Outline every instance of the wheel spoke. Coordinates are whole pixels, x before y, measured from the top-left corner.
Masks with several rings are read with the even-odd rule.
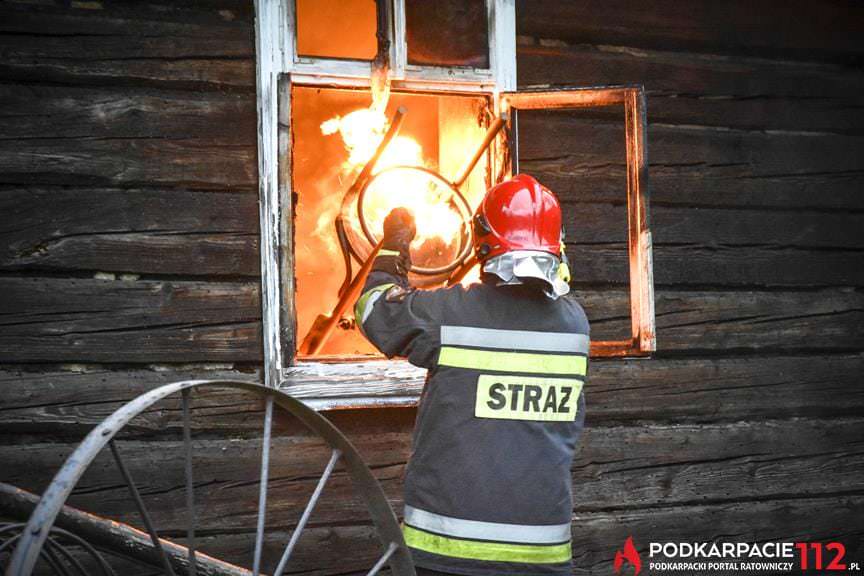
[[[16,523],[12,524],[5,524],[0,527],[0,535],[11,531],[18,530],[26,526],[26,523]]]
[[[269,464],[271,437],[273,405],[273,397],[268,395],[265,406],[264,425],[262,444],[261,466],[259,496],[258,514],[253,562],[253,576],[259,576],[263,544],[263,539],[265,523],[267,492],[269,480]]]
[[[167,554],[162,546],[161,541],[156,531],[144,502],[130,473],[125,464],[113,439],[111,439],[109,443],[110,450],[135,502],[155,549],[159,552],[165,573],[171,576],[175,575]]]
[[[58,536],[70,540],[73,544],[78,546],[85,550],[101,567],[104,576],[115,576],[114,570],[94,547],[81,537],[58,527],[54,526],[50,531]]]
[[[192,465],[192,454],[190,412],[190,402],[189,389],[185,387],[182,391],[183,436],[185,455],[186,498],[187,520],[188,575],[197,576],[197,566],[195,548],[195,533],[196,517],[194,501],[194,489]]]
[[[43,548],[44,556],[43,556],[55,573],[61,576],[71,576],[67,569],[64,565],[62,561],[53,549],[53,544],[50,539],[47,539]]]
[[[0,554],[7,548],[11,547],[11,545],[18,541],[22,537],[22,533],[18,533],[5,541],[0,545]]]
[[[341,450],[334,449],[330,459],[306,507],[296,528],[293,533],[276,569],[273,576],[282,576],[284,570],[302,531],[308,521],[312,511],[316,505],[326,483],[333,471],[337,462],[341,455]]]
[[[46,541],[47,546],[46,546],[45,550],[50,552],[53,547],[65,558],[76,572],[82,576],[88,576],[88,573],[79,561],[63,546],[50,537]],[[62,558],[59,563],[63,564]]]
[[[398,544],[391,542],[387,549],[381,557],[367,574],[367,576],[375,576],[388,561],[398,548]]]

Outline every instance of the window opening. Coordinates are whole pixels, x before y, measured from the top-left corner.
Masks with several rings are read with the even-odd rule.
[[[318,323],[326,321],[362,264],[366,262],[380,237],[383,220],[393,207],[405,205],[417,215],[418,237],[412,245],[412,258],[415,270],[409,276],[413,284],[422,287],[443,286],[470,251],[470,216],[486,191],[489,167],[487,154],[483,153],[463,183],[458,181],[489,130],[490,116],[488,97],[466,95],[392,92],[386,105],[373,104],[371,91],[313,87],[293,85],[292,104],[294,220],[295,306],[300,357],[348,358],[378,354],[356,327],[350,307],[339,317],[320,350],[303,342]],[[363,168],[372,158],[399,110],[403,116],[397,131],[372,168],[363,193],[350,194]],[[350,263],[350,277],[344,273]]]

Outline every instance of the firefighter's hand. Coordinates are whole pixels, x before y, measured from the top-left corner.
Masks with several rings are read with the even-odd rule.
[[[411,267],[410,244],[416,234],[415,220],[410,211],[403,207],[397,207],[391,211],[385,219],[383,225],[383,236],[381,250],[372,270],[380,270],[400,276],[406,276]]]
[[[416,237],[416,230],[415,219],[409,210],[403,207],[397,207],[392,210],[385,219],[383,225],[383,238],[382,249],[396,251],[400,253],[403,257],[408,255],[410,243]]]

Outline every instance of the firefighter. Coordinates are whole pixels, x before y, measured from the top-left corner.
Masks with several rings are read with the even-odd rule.
[[[355,310],[356,321],[367,338],[388,357],[401,356],[428,371],[413,437],[413,452],[404,475],[404,536],[420,574],[523,575],[571,574],[571,463],[584,423],[584,395],[590,327],[581,305],[565,296],[569,279],[563,250],[561,212],[557,198],[531,176],[519,175],[490,189],[473,217],[474,249],[482,270],[480,283],[432,290],[413,290],[406,276],[411,264],[409,246],[415,235],[414,217],[404,208],[395,208],[385,220],[382,246]]]

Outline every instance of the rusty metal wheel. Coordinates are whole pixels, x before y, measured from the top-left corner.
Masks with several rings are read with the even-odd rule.
[[[140,396],[121,407],[92,430],[68,458],[44,493],[18,538],[15,549],[6,572],[6,576],[29,576],[33,571],[58,514],[80,478],[96,457],[107,445],[136,505],[154,549],[159,552],[163,573],[174,576],[178,571],[194,575],[199,572],[195,540],[196,520],[190,414],[192,408],[190,390],[216,387],[240,390],[261,398],[265,401],[256,533],[251,574],[257,576],[261,571],[269,477],[271,435],[274,405],[291,414],[326,443],[333,452],[281,556],[273,576],[282,575],[328,479],[339,462],[344,465],[353,485],[363,498],[369,511],[381,545],[381,555],[367,574],[373,576],[389,563],[393,576],[415,576],[415,571],[396,517],[381,487],[352,444],[327,420],[304,404],[281,391],[248,382],[230,381],[190,380],[165,385]],[[166,547],[183,548],[163,540],[158,536],[145,503],[114,441],[114,436],[134,418],[158,402],[175,394],[181,394],[185,467],[185,504],[187,519],[186,558],[182,560],[166,552]]]

